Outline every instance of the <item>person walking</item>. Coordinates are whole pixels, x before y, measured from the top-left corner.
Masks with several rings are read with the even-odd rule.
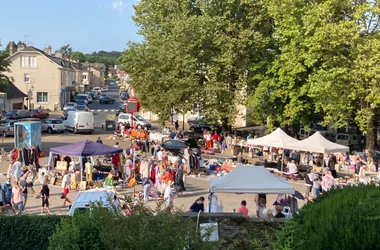
[[[184,174],[183,167],[182,165],[179,165],[176,172],[175,177],[174,179],[175,183],[176,194],[182,196],[182,192],[185,191],[186,191],[184,184],[183,178]]]
[[[21,175],[22,177],[23,172],[22,171],[22,164],[21,159],[19,156],[17,160],[13,165],[12,167],[13,169],[13,175],[17,182],[18,180],[19,182]]]
[[[170,212],[173,207],[173,201],[174,197],[173,194],[172,187],[174,183],[174,182],[170,180],[167,184],[165,188],[164,195],[164,199],[166,202],[166,207],[169,212]]]
[[[72,203],[68,198],[67,195],[68,195],[71,183],[71,179],[69,175],[66,171],[63,171],[62,173],[63,177],[62,179],[62,183],[61,187],[63,188],[63,191],[60,198],[64,200],[63,205],[64,208],[66,206],[66,202],[69,202],[70,206]]]
[[[49,200],[50,190],[48,186],[48,180],[49,179],[45,178],[44,183],[41,188],[40,191],[42,201],[41,212],[42,216],[44,213],[44,211],[45,207],[46,207],[48,214],[52,214],[50,209],[49,206]]]
[[[11,206],[12,191],[11,178],[8,176],[5,183],[3,184],[2,188],[3,202],[4,206]]]
[[[179,129],[179,124],[177,119],[175,122],[175,130],[178,131]]]
[[[23,197],[21,188],[18,182],[19,181],[15,181],[13,186],[12,189],[11,204],[12,202],[13,206],[17,208],[17,210],[16,214],[20,214],[23,209]]]
[[[150,178],[145,178],[147,177],[143,178],[142,183],[144,190],[144,201],[149,201],[149,195],[151,188],[153,184],[153,180],[150,176]]]
[[[28,189],[27,180],[26,182],[27,175],[23,175],[21,178],[20,182],[20,186],[22,194],[23,199],[22,210],[23,211],[24,211],[26,206],[28,193]]]

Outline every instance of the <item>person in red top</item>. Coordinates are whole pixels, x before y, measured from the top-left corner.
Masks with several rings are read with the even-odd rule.
[[[212,137],[213,141],[214,141],[218,142],[219,140],[219,135],[215,132]]]
[[[248,217],[248,209],[246,208],[246,204],[247,204],[245,200],[244,199],[241,203],[241,207],[239,208],[237,212],[243,214],[247,217]]]
[[[113,164],[115,169],[118,170],[119,168],[120,159],[120,155],[119,154],[116,154],[112,155],[112,164]]]
[[[165,173],[162,177],[162,179],[164,182],[164,184],[168,184],[169,181],[173,181],[174,179],[174,177],[172,173],[170,168],[167,168]]]

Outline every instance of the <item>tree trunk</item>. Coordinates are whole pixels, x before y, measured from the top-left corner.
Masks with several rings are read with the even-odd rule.
[[[375,128],[375,121],[374,123],[375,116],[373,115],[369,118],[367,126],[366,141],[366,149],[370,150],[371,151],[374,149],[376,137]]]

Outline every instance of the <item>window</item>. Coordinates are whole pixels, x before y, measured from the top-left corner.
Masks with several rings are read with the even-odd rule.
[[[48,101],[48,93],[46,92],[37,92],[37,102],[40,103],[47,103]]]
[[[94,75],[94,71],[90,71],[90,74],[93,75]]]
[[[20,66],[24,68],[36,68],[37,66],[36,60],[36,56],[25,56],[21,55],[20,58]]]
[[[82,79],[86,80],[87,79],[87,75],[82,75]]]
[[[28,73],[24,73],[24,83],[29,83],[30,81],[30,75]]]

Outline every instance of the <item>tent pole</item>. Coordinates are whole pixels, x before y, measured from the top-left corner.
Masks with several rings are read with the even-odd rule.
[[[211,213],[211,209],[212,205],[211,207],[213,193],[210,193],[209,198],[210,196],[209,205],[209,213]]]
[[[284,157],[284,148],[282,151],[281,167],[281,175],[283,175],[283,171]]]

